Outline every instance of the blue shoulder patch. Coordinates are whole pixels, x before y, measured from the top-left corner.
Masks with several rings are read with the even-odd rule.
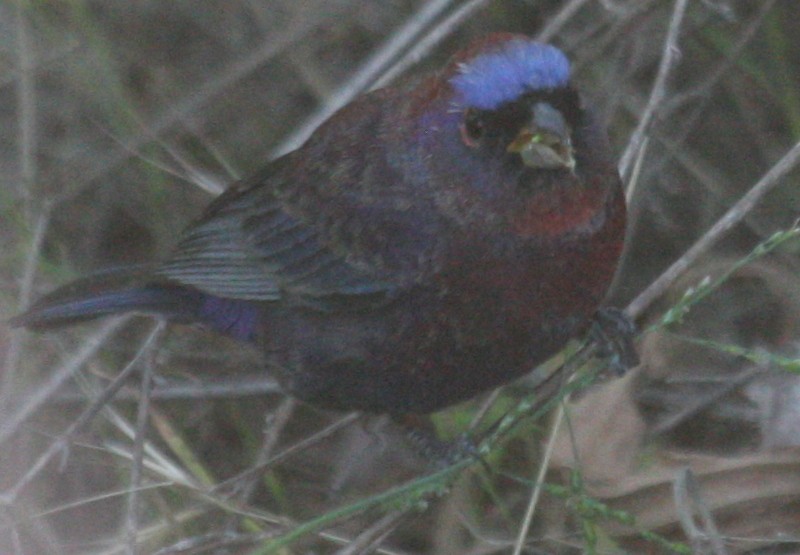
[[[460,104],[480,109],[493,109],[504,103],[515,99],[528,92],[550,89],[564,86],[568,83],[570,71],[569,61],[559,49],[550,45],[515,38],[494,51],[480,55],[469,61],[459,65],[459,73],[449,80],[457,93]]]

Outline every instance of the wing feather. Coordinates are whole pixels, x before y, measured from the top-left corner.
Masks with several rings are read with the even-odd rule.
[[[274,191],[283,181],[282,168],[288,163],[282,158],[267,172],[235,185],[212,204],[201,218],[187,229],[171,256],[157,269],[157,274],[179,283],[225,298],[262,301],[274,301],[290,297],[292,301],[306,304],[323,303],[326,297],[337,298],[388,293],[397,286],[382,273],[351,265],[342,253],[336,252],[328,245],[315,224],[289,213]]]

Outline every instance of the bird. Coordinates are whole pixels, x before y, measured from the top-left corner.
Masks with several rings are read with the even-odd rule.
[[[302,146],[225,189],[181,235],[170,255],[158,262],[94,274],[58,288],[9,321],[12,326],[42,331],[118,313],[133,312],[158,316],[174,323],[197,325],[258,348],[265,367],[287,394],[320,408],[400,415],[425,415],[476,396],[522,376],[589,331],[614,277],[624,242],[626,213],[623,190],[607,135],[594,111],[573,83],[570,62],[561,49],[520,34],[491,33],[466,46],[437,71],[361,95],[326,120]]]

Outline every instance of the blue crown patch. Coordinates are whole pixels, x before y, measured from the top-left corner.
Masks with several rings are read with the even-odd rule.
[[[510,41],[497,50],[481,55],[460,65],[458,74],[449,80],[457,93],[459,102],[463,105],[480,109],[494,109],[506,102],[514,100],[529,92],[550,89],[564,86],[568,83],[570,71],[569,61],[559,49],[550,45],[519,39]]]

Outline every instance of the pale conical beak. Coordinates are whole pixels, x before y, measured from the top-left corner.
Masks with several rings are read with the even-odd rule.
[[[526,166],[538,169],[563,169],[574,170],[575,162],[570,137],[570,130],[561,113],[547,103],[539,103],[534,106],[531,122],[520,130],[517,136],[507,147],[508,152],[518,153]]]

